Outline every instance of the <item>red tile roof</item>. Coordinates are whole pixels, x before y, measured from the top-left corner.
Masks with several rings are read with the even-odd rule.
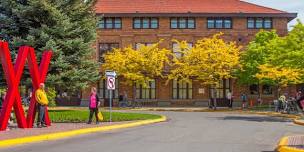
[[[101,14],[124,13],[163,13],[167,14],[174,13],[223,13],[267,13],[273,14],[288,13],[283,11],[265,7],[253,4],[238,0],[98,0],[96,4],[96,13]]]

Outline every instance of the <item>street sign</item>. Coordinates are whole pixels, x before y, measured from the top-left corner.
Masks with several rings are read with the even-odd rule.
[[[110,104],[109,105],[110,117],[109,121],[111,124],[112,120],[112,91],[115,90],[115,81],[116,75],[117,75],[115,71],[107,70],[106,69],[105,73],[107,80],[107,88],[109,92],[109,100]]]
[[[110,76],[112,77],[107,77],[107,89],[110,90],[115,90],[115,77]]]
[[[111,71],[107,70],[105,72],[106,77],[116,77],[116,75],[117,75],[115,71]]]

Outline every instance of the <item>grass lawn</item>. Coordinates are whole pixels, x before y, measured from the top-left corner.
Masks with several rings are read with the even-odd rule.
[[[65,122],[66,123],[71,122],[75,123],[86,122],[88,121],[89,114],[89,110],[49,110],[49,114],[52,121],[53,122],[61,123]],[[162,117],[159,115],[150,114],[132,113],[112,112],[112,122],[125,121],[143,120],[152,119],[156,119]],[[103,121],[109,121],[110,113],[108,112],[103,112],[102,110],[102,112],[104,119]],[[93,123],[95,120],[95,115],[93,118]]]

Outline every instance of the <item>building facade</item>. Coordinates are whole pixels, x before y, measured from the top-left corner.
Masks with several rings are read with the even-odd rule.
[[[96,12],[100,19],[97,28],[96,54],[98,62],[102,65],[103,61],[102,55],[106,52],[110,51],[114,48],[122,48],[130,46],[137,48],[143,45],[149,45],[163,39],[160,47],[168,48],[174,52],[178,49],[178,45],[171,40],[186,40],[190,47],[198,40],[203,38],[208,37],[220,32],[225,34],[221,37],[227,41],[235,41],[239,45],[245,47],[254,37],[256,33],[263,29],[268,30],[275,29],[279,35],[283,36],[288,33],[287,24],[298,15],[294,13],[290,13],[237,0],[135,0],[99,0],[96,4]],[[216,89],[219,105],[225,106],[227,102],[225,99],[227,92],[232,91],[235,101],[240,100],[240,93],[246,93],[249,99],[256,100],[259,91],[265,101],[275,98],[276,92],[272,86],[263,85],[239,86],[236,80],[223,80],[218,88],[213,88],[209,86],[205,86],[199,81],[194,79],[191,83],[176,81],[172,81],[167,84],[165,80],[156,77],[154,81],[149,82],[150,87],[146,88],[139,85],[136,86],[136,98],[145,105],[152,106],[206,106],[211,96],[211,92]],[[118,78],[116,82],[117,88],[113,94],[113,98],[117,99],[120,95],[127,94],[128,98],[132,99],[133,95],[132,86],[124,85],[123,78]],[[96,83],[100,97],[106,106],[109,97],[104,79]],[[84,91],[83,96],[85,100],[88,96],[88,92]],[[289,87],[291,92],[295,91],[294,87]]]

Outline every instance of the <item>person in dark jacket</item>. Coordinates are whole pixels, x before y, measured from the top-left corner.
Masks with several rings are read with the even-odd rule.
[[[95,114],[96,122],[97,125],[99,123],[98,116],[98,108],[100,105],[100,103],[99,98],[97,94],[96,89],[94,86],[91,91],[89,106],[90,113],[89,116],[89,122],[88,120],[87,124],[91,124],[92,122],[92,118],[94,113]]]

